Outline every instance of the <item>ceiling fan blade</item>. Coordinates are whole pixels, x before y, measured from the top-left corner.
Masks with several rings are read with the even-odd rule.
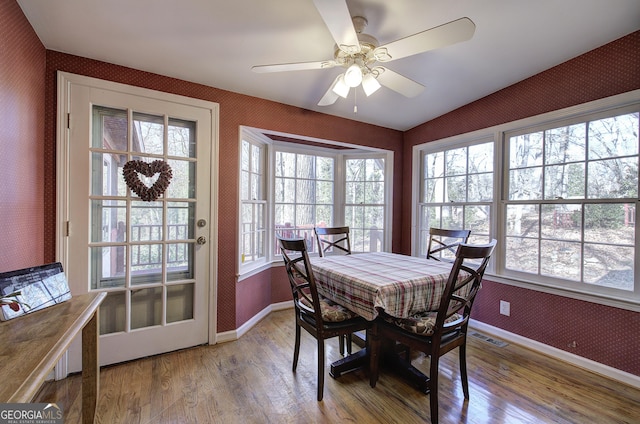
[[[414,97],[420,94],[425,88],[423,85],[386,68],[379,66],[372,70],[373,74],[378,74],[377,79],[379,83],[407,97]]]
[[[282,72],[287,71],[307,70],[316,69],[327,69],[336,66],[336,62],[333,60],[326,60],[328,61],[309,62],[305,62],[282,64],[263,65],[255,66],[251,68],[253,72],[260,73]]]
[[[316,7],[329,30],[338,47],[343,51],[349,54],[354,54],[360,52],[360,46],[357,34],[352,22],[352,19],[345,0],[313,0]]]
[[[473,21],[465,17],[441,25],[378,47],[374,51],[374,55],[378,61],[383,62],[398,59],[454,44],[460,42],[468,40],[472,37],[475,31],[475,25]]]
[[[331,85],[330,85],[328,90],[327,91],[318,103],[318,106],[326,106],[331,105],[335,103],[339,96],[338,94],[333,91],[333,88],[337,82],[341,75],[338,75]]]

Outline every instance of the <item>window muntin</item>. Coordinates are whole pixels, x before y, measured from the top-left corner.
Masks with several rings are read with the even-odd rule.
[[[483,243],[489,239],[494,187],[493,165],[494,161],[494,143],[484,141],[479,143],[440,151],[422,153],[422,178],[419,209],[419,233],[417,251],[419,256],[425,256],[427,247],[430,227],[457,229],[472,229],[472,236],[470,242]]]
[[[589,119],[524,134],[506,134],[509,156],[507,202],[505,206],[506,228],[505,270],[530,274],[542,280],[550,278],[558,284],[600,292],[596,286],[634,292],[635,258],[635,210],[638,194],[639,113],[633,112]]]
[[[265,145],[247,140],[241,140],[241,169],[240,188],[241,206],[240,220],[241,224],[240,237],[241,264],[253,263],[266,258],[266,208],[265,177],[266,150]]]
[[[386,201],[385,158],[345,158],[345,225],[350,226],[350,234],[351,250],[355,252],[362,252],[383,251],[385,244],[385,223]]]
[[[313,229],[315,225],[326,226],[333,226],[334,220],[335,158],[313,154],[298,153],[276,150],[275,155],[274,178],[274,225],[275,233],[283,237],[302,237],[308,240],[308,250],[313,253],[316,249],[313,239]]]

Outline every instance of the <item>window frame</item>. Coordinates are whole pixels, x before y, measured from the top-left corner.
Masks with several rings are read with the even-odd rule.
[[[362,204],[363,207],[370,207],[374,205],[382,206],[384,211],[382,235],[382,240],[380,243],[381,251],[391,251],[391,229],[392,223],[391,219],[392,213],[393,185],[393,152],[381,153],[372,152],[370,153],[350,153],[342,155],[342,162],[343,180],[344,184],[340,187],[344,190],[341,198],[342,206],[339,208],[342,213],[342,222],[348,225],[345,214],[347,205],[352,205],[346,201],[346,186],[347,180],[346,171],[347,167],[346,162],[350,160],[365,159],[363,160],[380,159],[384,160],[384,198],[382,204]],[[359,252],[356,238],[351,235],[351,248],[353,252]]]
[[[242,270],[248,272],[259,269],[268,263],[269,254],[268,247],[266,240],[269,229],[269,222],[268,191],[267,176],[269,173],[268,165],[269,167],[267,144],[253,133],[241,131],[239,147],[238,194],[239,201],[238,222],[238,271]],[[255,260],[249,262],[245,262],[243,247],[244,245],[243,237],[245,233],[243,227],[243,217],[242,219],[243,207],[245,204],[259,205],[263,205],[263,217],[262,230],[264,233],[262,250],[265,254],[259,257]],[[251,146],[255,146],[261,149],[260,159],[263,172],[261,182],[261,186],[262,199],[242,199],[243,181],[242,177],[243,171],[242,165],[243,153],[242,142],[247,142]],[[249,187],[247,187],[248,192],[251,193],[251,153],[249,153]],[[253,251],[259,251],[260,247],[256,247]],[[251,233],[256,232],[253,229]]]
[[[423,154],[452,149],[492,138],[494,142],[494,209],[491,221],[491,237],[498,240],[496,252],[486,273],[487,277],[494,281],[525,288],[625,309],[640,311],[640,240],[636,224],[634,270],[634,290],[630,292],[603,290],[590,290],[589,284],[582,283],[580,287],[545,277],[536,279],[522,273],[506,272],[505,261],[506,244],[506,214],[508,194],[508,180],[509,164],[505,162],[508,158],[508,139],[506,135],[525,134],[538,130],[553,129],[564,125],[568,122],[584,122],[598,116],[602,118],[640,110],[640,89],[563,109],[510,122],[468,133],[413,146],[412,159],[412,219],[411,244],[413,256],[419,251],[420,217],[419,213],[422,171],[421,160]],[[639,213],[637,206],[640,200],[636,199],[636,219]]]
[[[506,222],[507,210],[508,206],[525,205],[537,205],[539,209],[552,205],[571,205],[575,207],[579,206],[581,211],[589,205],[607,205],[625,203],[638,203],[637,198],[622,197],[612,198],[589,197],[588,192],[588,175],[587,168],[589,163],[599,161],[589,158],[588,150],[585,154],[584,194],[578,198],[551,198],[547,196],[544,177],[546,168],[558,165],[547,163],[543,158],[541,163],[538,167],[542,170],[542,183],[540,197],[535,199],[510,199],[510,183],[509,172],[512,168],[507,164],[510,160],[510,138],[522,135],[542,132],[575,125],[586,125],[590,122],[631,113],[640,113],[640,104],[582,114],[565,119],[556,120],[523,129],[516,129],[502,132],[504,146],[503,153],[505,166],[503,174],[501,214]],[[542,263],[542,249],[538,249],[537,253],[539,257],[537,267],[539,268],[538,273],[529,273],[525,271],[508,268],[506,262],[506,254],[500,258],[503,262],[500,270],[505,277],[524,280],[541,280],[545,283],[557,285],[570,290],[583,291],[598,295],[617,297],[621,290],[601,285],[596,285],[583,281],[583,273],[585,266],[583,259],[579,268],[580,280],[559,278],[549,275],[541,275],[541,270],[546,265]],[[573,240],[565,239],[556,241],[579,245],[581,252],[587,245],[594,245],[593,241],[584,240],[584,231],[581,231],[579,240]],[[634,289],[631,297],[640,300],[640,282],[638,278],[637,264],[634,268]],[[531,239],[539,242],[555,240],[538,232],[536,237]],[[636,260],[639,254],[637,237],[634,237],[634,244]],[[505,251],[508,236],[505,231],[502,240]],[[540,224],[542,228],[544,213],[541,209],[538,213],[540,217]],[[574,161],[564,162],[565,163],[581,163]],[[615,244],[620,247],[624,244]]]
[[[488,207],[490,219],[487,232],[481,232],[473,231],[468,242],[473,243],[487,243],[491,240],[492,229],[495,228],[493,218],[496,212],[495,203],[498,193],[498,187],[496,187],[496,167],[498,155],[496,151],[497,147],[494,138],[486,135],[463,137],[451,143],[447,143],[446,148],[431,151],[427,149],[421,149],[417,158],[419,173],[416,185],[416,194],[417,204],[415,210],[416,233],[412,241],[412,256],[426,256],[426,245],[428,234],[428,228],[422,228],[422,210],[430,204],[436,207],[442,208],[446,205],[462,207],[464,211],[466,207]],[[422,201],[425,189],[424,159],[428,154],[452,151],[490,143],[493,143],[492,168],[490,172],[472,173],[468,167],[468,155],[464,174],[465,178],[470,176],[491,173],[493,177],[491,200],[479,200],[449,201],[444,200],[431,202]],[[488,270],[492,269],[492,264],[488,265]],[[442,178],[446,180],[446,174]],[[463,215],[463,221],[467,218]],[[463,228],[451,228],[455,229],[465,229]]]
[[[343,225],[340,218],[336,213],[336,209],[340,202],[340,196],[341,190],[336,181],[338,172],[338,157],[325,149],[319,148],[307,148],[296,145],[290,145],[283,143],[275,143],[270,146],[269,159],[270,167],[274,171],[267,178],[270,186],[272,195],[268,203],[272,218],[269,222],[271,228],[267,237],[271,242],[269,243],[271,250],[271,258],[280,260],[281,256],[277,251],[275,235],[278,230],[284,230],[275,228],[276,211],[275,211],[277,204],[292,204],[297,209],[297,205],[312,205],[315,214],[317,207],[328,206],[324,203],[305,203],[297,201],[297,193],[295,197],[296,199],[293,203],[276,201],[276,190],[275,186],[277,178],[289,179],[298,182],[306,179],[296,175],[292,177],[278,176],[277,177],[275,167],[277,153],[291,154],[296,155],[329,158],[333,160],[333,191],[332,195],[334,201],[332,211],[331,226]],[[302,231],[306,231],[310,237],[313,237],[313,228],[308,228],[303,230],[295,226],[290,228],[295,232]],[[315,243],[309,247],[309,255],[317,254]],[[316,174],[310,180],[316,183],[319,181],[330,181],[318,179]]]

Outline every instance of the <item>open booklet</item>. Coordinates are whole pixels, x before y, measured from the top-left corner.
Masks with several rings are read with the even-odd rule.
[[[61,264],[58,262],[49,264],[7,272],[0,273],[0,295],[9,301],[14,300],[13,308],[7,304],[0,305],[0,320],[4,321],[60,303],[71,298],[68,283]],[[18,293],[8,298],[6,296],[14,293]]]

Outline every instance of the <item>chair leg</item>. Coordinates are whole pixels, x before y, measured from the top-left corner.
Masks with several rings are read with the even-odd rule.
[[[296,371],[299,355],[300,345],[301,333],[301,329],[297,322],[296,321],[295,330],[295,336],[294,353],[292,371],[294,372]]]
[[[346,350],[348,355],[351,355],[352,353],[352,333],[348,333],[350,334],[345,335],[346,341]]]
[[[324,348],[324,340],[318,337],[318,376],[317,399],[318,401],[322,401],[323,397],[324,381],[324,373],[325,375],[324,364],[325,355]]]
[[[438,386],[439,364],[439,356],[432,354],[430,360],[429,392],[430,400],[430,406],[431,424],[438,424]]]
[[[467,371],[466,360],[466,342],[459,347],[459,355],[460,373],[463,390],[464,398],[469,400],[469,392]]]
[[[339,337],[338,335],[339,343],[339,348],[340,354],[344,356],[345,350],[345,339],[344,341],[345,336],[341,335]]]

